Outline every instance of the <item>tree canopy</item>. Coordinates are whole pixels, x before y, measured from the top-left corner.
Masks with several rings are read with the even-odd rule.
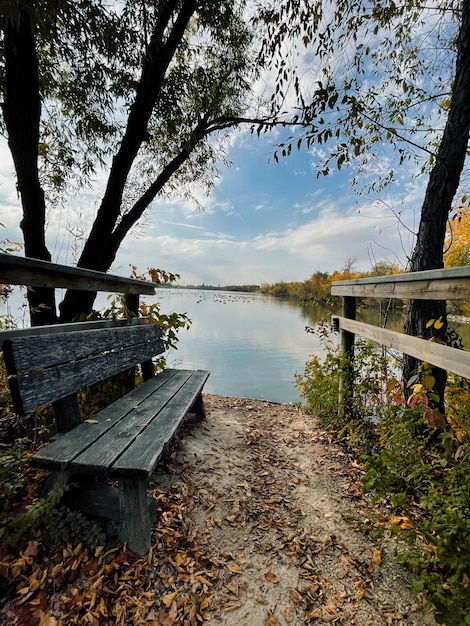
[[[0,10],[2,44],[0,60],[0,87],[3,98],[3,128],[13,157],[23,212],[22,224],[26,256],[50,260],[45,237],[46,214],[49,208],[83,189],[103,168],[107,170],[106,187],[76,264],[101,271],[108,270],[121,243],[159,193],[188,192],[188,186],[196,180],[212,185],[219,144],[209,137],[232,126],[247,107],[254,67],[250,51],[252,34],[243,16],[243,2],[223,1],[172,0],[145,2],[130,0],[111,4],[98,0],[7,0]],[[77,313],[89,310],[94,299],[68,292],[62,305],[62,317],[67,320]],[[38,292],[32,300],[47,303],[54,318],[51,293]]]
[[[462,14],[462,6],[453,0],[436,4],[419,1],[398,2],[330,0],[326,2],[306,0],[285,0],[269,3],[260,10],[259,22],[265,30],[261,55],[262,62],[274,73],[276,79],[271,101],[272,111],[281,119],[294,121],[299,130],[279,146],[277,156],[287,156],[293,148],[305,145],[315,154],[318,174],[328,174],[333,167],[340,169],[346,165],[355,165],[353,183],[360,189],[377,191],[401,177],[400,166],[411,159],[416,172],[429,170],[435,162],[436,152],[450,108],[460,19]],[[292,108],[297,109],[293,120],[289,113]]]

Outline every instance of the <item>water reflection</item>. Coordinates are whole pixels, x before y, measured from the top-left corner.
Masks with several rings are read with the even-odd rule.
[[[306,307],[266,295],[211,291],[166,289],[158,292],[163,312],[186,312],[193,322],[190,330],[181,332],[178,348],[167,355],[169,366],[209,369],[212,373],[205,388],[208,392],[227,395],[258,398],[281,402],[299,402],[300,397],[294,385],[294,372],[302,373],[306,362],[311,355],[323,353],[319,337],[305,332],[305,327],[315,325],[322,318],[331,316],[331,309],[320,307]]]

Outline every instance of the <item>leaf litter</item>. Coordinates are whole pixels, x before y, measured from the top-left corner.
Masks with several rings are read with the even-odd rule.
[[[253,400],[206,395],[207,420],[189,420],[153,476],[149,491],[158,509],[150,553],[144,557],[135,556],[119,543],[92,550],[79,545],[44,549],[39,542],[31,541],[18,555],[4,550],[0,555],[0,576],[13,587],[0,612],[0,624],[28,626],[106,625],[195,626],[208,623],[226,626],[267,626],[345,624],[353,626],[434,626],[433,616],[409,593],[410,575],[397,562],[398,540],[391,530],[391,525],[406,525],[410,520],[389,517],[386,512],[376,510],[362,494],[359,480],[361,469],[298,407]],[[375,524],[383,527],[382,537],[374,538],[364,531]]]

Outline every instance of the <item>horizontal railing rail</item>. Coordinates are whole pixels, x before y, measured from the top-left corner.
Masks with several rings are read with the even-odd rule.
[[[0,283],[7,284],[49,288],[63,288],[90,291],[115,292],[129,294],[141,294],[154,295],[156,289],[159,285],[153,282],[113,275],[102,272],[80,268],[66,266],[45,261],[6,254],[0,254]]]
[[[470,300],[470,266],[432,270],[401,274],[345,280],[333,282],[331,288],[331,295],[339,296],[389,298],[445,300]]]
[[[435,342],[415,337],[362,322],[356,320],[357,298],[390,298],[434,300],[470,300],[470,266],[456,268],[441,269],[401,274],[336,281],[331,284],[331,295],[342,297],[342,316],[333,316],[333,326],[341,332],[341,352],[343,356],[349,357],[354,368],[354,342],[357,335],[431,364],[440,368],[470,379],[470,353]],[[345,374],[341,382],[340,397],[340,411],[349,410],[348,403],[352,397],[353,389],[353,376]]]

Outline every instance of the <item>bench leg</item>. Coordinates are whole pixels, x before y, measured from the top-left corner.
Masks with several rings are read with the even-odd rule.
[[[129,549],[138,554],[143,555],[147,553],[151,546],[151,537],[152,523],[147,500],[147,480],[133,480],[123,479],[119,481],[119,500],[121,524],[121,538],[127,545]]]
[[[59,471],[54,471],[50,473],[46,480],[42,493],[42,497],[48,496],[53,490],[58,489],[63,489],[67,490],[67,485],[69,481],[70,476],[70,472],[67,470],[63,470]]]
[[[200,393],[195,400],[189,412],[190,413],[195,413],[199,418],[204,419],[206,416],[205,408],[202,396],[202,393]]]

